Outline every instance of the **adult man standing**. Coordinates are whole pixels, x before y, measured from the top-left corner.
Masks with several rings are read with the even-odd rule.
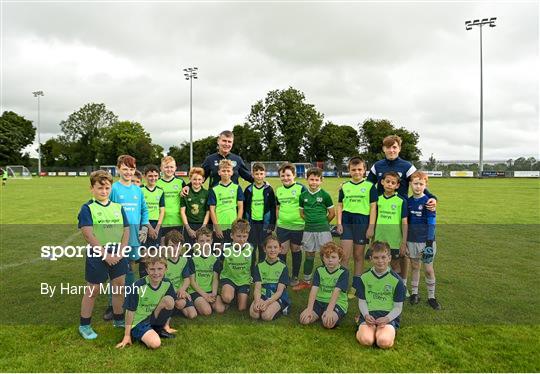
[[[217,152],[206,157],[201,166],[205,172],[205,178],[210,178],[209,187],[213,187],[219,183],[220,178],[218,174],[218,166],[220,161],[224,159],[228,159],[232,161],[233,165],[233,175],[231,178],[233,183],[238,184],[238,180],[239,176],[248,182],[253,184],[254,180],[242,157],[230,152],[234,142],[234,134],[230,130],[225,130],[220,133],[217,140],[218,152]]]

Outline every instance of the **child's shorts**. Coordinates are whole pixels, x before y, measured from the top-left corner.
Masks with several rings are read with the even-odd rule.
[[[291,243],[295,245],[300,245],[302,244],[303,234],[303,230],[291,230],[279,227],[276,230],[276,234],[280,243],[284,243],[290,240]]]
[[[318,318],[322,318],[323,313],[327,310],[328,304],[320,301],[316,300],[314,304],[314,308],[313,309],[315,313],[320,317]],[[335,311],[338,316],[338,321],[336,322],[336,326],[342,321],[346,314],[346,312],[344,311],[336,304],[333,310]]]
[[[149,320],[144,320],[139,323],[131,329],[131,335],[134,340],[141,341],[141,340],[145,333],[153,329],[152,325],[150,324]]]
[[[417,260],[421,260],[424,249],[426,246],[425,242],[407,242],[407,246],[409,253],[409,258]],[[433,242],[432,249],[433,247],[433,257],[435,257],[437,250],[436,246],[436,242]]]
[[[108,265],[101,257],[87,257],[85,267],[85,280],[92,284],[98,284],[106,282],[108,279],[113,280],[128,273],[129,263],[127,258],[123,258],[116,264],[112,266]]]
[[[369,216],[361,214],[357,214],[343,211],[342,215],[342,219],[343,233],[341,236],[341,240],[353,240],[353,243],[356,244],[364,245],[368,243],[368,239],[366,238],[366,234],[369,224]]]
[[[221,279],[220,282],[221,286],[228,285],[234,288],[235,294],[238,293],[243,293],[249,295],[250,291],[250,285],[246,285],[238,286],[228,279]]]
[[[193,298],[192,299],[192,300],[185,299],[186,302],[186,303],[184,307],[184,308],[193,307],[194,307]],[[180,300],[184,300],[184,299],[178,298],[175,302]]]
[[[394,327],[394,329],[398,330],[400,326],[400,318],[399,316],[392,321],[388,324]],[[381,312],[375,311],[370,313],[375,319],[386,316],[389,312]],[[360,315],[358,323],[358,325],[364,324],[366,323],[364,317],[365,316]]]
[[[332,242],[333,240],[331,233],[329,231],[321,232],[312,232],[304,231],[303,237],[302,244],[304,251],[309,252],[318,252],[320,248],[323,245],[329,242]]]
[[[281,315],[281,314],[286,315],[288,314],[290,306],[290,303],[284,299],[283,298],[279,298],[277,301],[280,306],[280,311],[277,313],[276,314],[273,319],[275,319]],[[269,298],[265,295],[261,295],[261,299],[264,301],[268,300]]]

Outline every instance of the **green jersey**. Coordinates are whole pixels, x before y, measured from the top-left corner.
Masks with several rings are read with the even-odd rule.
[[[311,232],[321,232],[330,231],[330,226],[328,220],[328,209],[333,208],[333,203],[331,197],[326,191],[320,189],[315,192],[308,190],[301,193],[299,206],[303,209],[304,214],[305,226],[304,231]]]
[[[169,258],[167,260],[167,271],[165,277],[170,280],[173,285],[175,291],[178,291],[182,284],[184,279],[189,277],[192,273],[190,267],[188,264],[188,258],[180,255],[176,261],[176,262]]]
[[[380,241],[387,242],[391,249],[399,249],[402,239],[402,219],[407,217],[407,204],[405,200],[396,193],[388,198],[383,194],[379,196],[377,203],[377,219],[375,233],[375,240]]]
[[[356,183],[349,181],[343,184],[340,189],[338,201],[342,203],[344,211],[355,214],[370,215],[370,204],[377,201],[378,197],[376,186],[372,183],[364,179],[362,182]]]
[[[181,206],[186,208],[185,212],[189,223],[193,223],[202,224],[206,215],[208,208],[207,203],[209,191],[201,187],[200,191],[195,191],[191,187],[187,196],[181,198]]]
[[[110,201],[104,205],[94,199],[92,199],[81,207],[78,217],[78,227],[80,228],[88,226],[92,226],[93,232],[101,246],[104,246],[108,243],[120,243],[122,239],[125,227],[129,226],[126,216],[121,204]]]
[[[277,290],[278,286],[281,283],[288,287],[289,281],[288,270],[286,264],[278,260],[270,264],[267,259],[256,265],[253,270],[253,282],[261,282],[261,295],[267,298],[271,298]],[[280,299],[283,302],[289,303],[287,291],[285,289]]]
[[[276,189],[276,202],[279,207],[279,211],[277,219],[277,226],[289,230],[304,230],[304,221],[300,215],[299,209],[300,207],[300,196],[302,192],[307,190],[304,186],[296,182],[289,186],[281,186]]]
[[[220,275],[220,279],[226,279],[238,286],[251,285],[251,261],[253,249],[247,242],[246,244],[242,246],[240,253],[236,253],[232,252],[230,256],[226,256],[223,261],[223,267]],[[238,244],[236,244],[235,250],[238,251]]]
[[[164,296],[170,296],[174,299],[176,299],[176,294],[172,284],[166,277],[161,281],[158,287],[154,289],[151,285],[149,277],[147,276],[136,281],[132,287],[133,292],[129,293],[126,297],[124,307],[126,309],[134,312],[134,318],[132,324],[132,328],[149,317],[154,311]]]
[[[265,184],[260,189],[254,184],[252,189],[251,212],[251,219],[254,221],[262,221],[264,216],[264,190]]]
[[[220,226],[222,230],[230,229],[231,225],[237,218],[238,212],[237,213],[238,201],[243,201],[244,197],[242,189],[235,183],[231,182],[227,185],[223,185],[221,182],[211,189],[208,196],[208,206],[215,206],[215,211],[217,219],[217,222]]]
[[[347,269],[341,266],[330,273],[325,266],[319,266],[315,272],[312,285],[318,287],[316,299],[318,301],[328,304],[335,289],[335,288],[339,288],[340,292],[336,303],[346,314],[348,306],[348,299],[347,295],[349,274]]]
[[[148,219],[155,221],[159,220],[160,208],[165,206],[165,202],[164,193],[163,189],[157,186],[155,186],[153,190],[146,186],[141,187],[143,194],[148,210]]]
[[[364,273],[360,276],[355,276],[353,282],[356,292],[357,297],[366,301],[370,314],[373,312],[390,312],[394,307],[394,302],[404,302],[406,295],[406,289],[401,278],[389,268],[384,275],[377,275],[373,268]]]
[[[203,291],[208,293],[212,292],[212,284],[214,277],[214,272],[219,273],[220,271],[220,265],[218,259],[214,256],[205,257],[199,256],[194,256],[190,258],[190,266],[192,274],[194,274],[196,282]],[[191,284],[187,291],[190,293],[196,292],[194,288],[193,288]]]
[[[162,177],[157,182],[157,186],[163,189],[165,197],[165,215],[162,223],[163,227],[182,226],[182,221],[180,213],[180,205],[181,191],[185,184],[183,180],[176,177],[166,182]]]

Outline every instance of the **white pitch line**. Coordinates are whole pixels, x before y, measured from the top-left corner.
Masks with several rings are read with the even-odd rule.
[[[50,260],[47,258],[38,257],[31,260],[23,261],[21,262],[8,264],[4,265],[0,265],[0,271],[11,268],[20,266],[25,265],[33,264],[43,260]],[[61,245],[61,246],[65,246],[71,243],[80,233],[79,231],[76,231],[65,240]]]

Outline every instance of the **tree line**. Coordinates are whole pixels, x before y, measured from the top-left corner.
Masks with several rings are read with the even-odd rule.
[[[383,137],[396,133],[403,138],[401,157],[411,161],[419,168],[421,151],[418,147],[419,134],[396,125],[387,119],[368,119],[356,124],[338,124],[325,120],[323,114],[316,110],[315,105],[307,102],[304,93],[290,86],[281,90],[272,90],[262,99],[253,104],[244,122],[233,127],[235,139],[233,151],[243,157],[246,162],[257,161],[280,161],[301,162],[330,161],[340,169],[347,156],[360,155],[370,163],[384,157],[381,147]],[[43,167],[71,167],[113,165],[120,154],[132,154],[138,161],[138,165],[158,164],[164,153],[163,147],[153,142],[151,136],[140,123],[121,119],[103,104],[88,103],[59,123],[61,133],[41,145]],[[32,122],[13,112],[5,112],[0,119],[0,164],[21,164],[32,167],[32,161],[28,153],[23,154],[22,150],[34,141],[36,132]],[[194,164],[200,164],[206,156],[216,151],[217,135],[194,140]],[[184,170],[189,163],[189,142],[185,141],[169,148],[167,154],[173,156]],[[435,171],[436,163],[425,168]]]

